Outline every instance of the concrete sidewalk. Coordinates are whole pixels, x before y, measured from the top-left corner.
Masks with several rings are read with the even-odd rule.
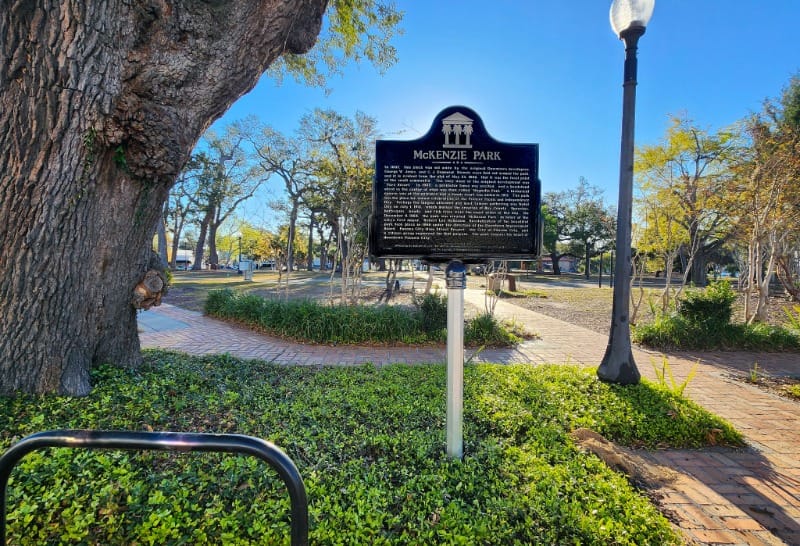
[[[756,361],[762,374],[800,375],[800,358],[797,354],[717,352],[671,354],[666,356],[677,381],[682,381],[699,360],[697,373],[684,393],[712,412],[726,419],[745,435],[750,447],[740,450],[717,448],[698,450],[663,450],[641,453],[652,462],[668,467],[679,473],[676,481],[658,492],[665,508],[679,524],[688,540],[698,544],[775,545],[800,545],[800,403],[786,400],[743,382],[730,379],[731,373],[747,373]],[[237,357],[262,359],[283,364],[308,365],[344,365],[432,362],[445,361],[445,348],[321,346],[292,343],[260,334],[169,305],[165,304],[139,315],[140,337],[143,347],[170,349],[195,354],[228,353]],[[539,339],[527,341],[512,349],[488,349],[475,356],[474,361],[508,363],[569,363],[596,367],[602,359],[607,343],[607,336],[527,310],[501,300],[494,311],[500,318],[514,318],[539,334]],[[661,363],[662,353],[634,348],[634,357],[643,376],[655,381],[655,373],[651,362]],[[483,293],[478,290],[465,290],[465,301],[483,307]]]

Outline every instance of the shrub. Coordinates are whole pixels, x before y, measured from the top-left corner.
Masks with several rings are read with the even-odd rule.
[[[206,314],[214,316],[220,316],[223,311],[231,302],[234,296],[234,291],[227,288],[226,289],[214,290],[210,291],[206,300],[204,309]]]
[[[703,349],[756,350],[781,351],[800,348],[800,336],[785,328],[762,324],[731,324],[732,308],[736,295],[728,282],[720,281],[711,284],[704,290],[692,290],[679,301],[677,313],[658,316],[652,323],[634,326],[633,331],[633,340],[644,345],[661,349]]]
[[[506,346],[518,343],[522,340],[499,322],[491,314],[485,313],[474,318],[468,321],[465,327],[464,338],[465,336],[465,344],[473,346]]]
[[[723,341],[719,344],[725,348],[751,350],[785,351],[800,348],[800,332],[796,333],[779,326],[775,326],[763,323],[755,323],[753,324],[732,324],[721,330],[718,337]]]
[[[679,314],[691,323],[706,329],[713,329],[723,327],[731,322],[732,306],[737,296],[727,281],[720,281],[711,284],[704,290],[691,290],[685,296],[681,298],[678,307]]]
[[[433,339],[443,339],[446,335],[443,331],[447,326],[447,299],[445,295],[436,293],[430,293],[415,301],[415,303],[421,314],[421,319],[422,330]]]
[[[310,300],[293,300],[287,301],[267,299],[260,296],[238,293],[228,289],[211,291],[205,305],[205,313],[219,318],[238,321],[270,334],[301,341],[309,341],[317,343],[411,343],[444,342],[447,336],[447,297],[436,294],[426,295],[417,302],[417,309],[413,310],[399,306],[329,306]],[[465,328],[465,343],[472,346],[486,345],[495,346],[507,346],[521,342],[521,333],[508,328],[488,315],[483,315],[468,322]]]
[[[696,335],[696,328],[683,317],[674,315],[659,315],[650,323],[632,325],[632,338],[634,342],[651,347],[667,350],[678,348],[686,348],[694,346],[698,349],[705,337]]]
[[[239,321],[270,334],[292,339],[322,343],[362,343],[367,342],[390,343],[419,343],[429,339],[421,329],[418,315],[403,308],[392,306],[330,306],[306,299],[284,301],[264,298],[260,296],[237,293],[229,289],[211,291],[205,305],[206,314],[220,318]]]

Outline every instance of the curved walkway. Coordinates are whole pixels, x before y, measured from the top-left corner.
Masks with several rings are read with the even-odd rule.
[[[756,361],[761,374],[800,375],[800,357],[796,354],[714,352],[669,354],[668,361],[677,381],[684,379],[698,360],[697,373],[684,393],[707,409],[726,419],[745,435],[750,447],[745,449],[709,448],[701,450],[663,450],[639,453],[647,460],[670,468],[677,472],[677,480],[657,492],[664,508],[672,514],[687,538],[695,544],[766,545],[800,545],[800,403],[789,401],[745,383],[729,380],[730,373],[748,373]],[[440,362],[445,360],[445,348],[428,347],[418,348],[328,346],[297,344],[266,336],[180,308],[165,304],[139,315],[140,339],[144,348],[164,348],[195,354],[228,353],[235,356],[296,365],[357,365],[369,362],[378,365],[393,363]],[[525,342],[513,349],[488,349],[476,356],[467,351],[466,357],[482,362],[571,363],[596,367],[602,358],[607,342],[607,336],[500,301],[495,312],[500,317],[515,318],[540,335],[539,339]],[[634,357],[643,376],[655,380],[652,362],[661,363],[662,353],[634,348]],[[466,302],[483,306],[483,296],[478,290],[465,290]]]

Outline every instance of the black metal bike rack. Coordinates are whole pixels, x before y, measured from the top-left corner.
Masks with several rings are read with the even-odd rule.
[[[54,430],[30,435],[12,446],[0,458],[0,545],[6,544],[6,488],[13,467],[27,454],[35,450],[52,447],[113,449],[124,450],[162,450],[239,453],[257,457],[267,462],[275,469],[286,485],[291,499],[291,546],[308,546],[308,509],[305,488],[298,470],[292,460],[279,448],[270,442],[246,435],[166,432],[97,431],[91,430]]]

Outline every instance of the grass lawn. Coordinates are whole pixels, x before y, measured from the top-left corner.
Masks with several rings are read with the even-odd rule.
[[[737,445],[742,439],[726,424],[690,402],[650,383],[623,388],[598,382],[593,371],[569,366],[533,366],[469,365],[465,370],[464,461],[451,461],[445,455],[445,371],[442,365],[330,368],[285,367],[221,356],[203,358],[146,350],[144,366],[136,372],[106,367],[93,372],[94,389],[88,397],[22,396],[0,399],[0,450],[32,432],[61,428],[75,428],[243,433],[274,441],[295,460],[304,479],[310,503],[311,544],[681,544],[680,538],[648,499],[594,456],[578,451],[567,433],[579,427],[590,428],[619,443],[640,446],[702,446],[712,428],[719,443]],[[289,502],[281,481],[255,459],[230,455],[150,453],[53,449],[28,455],[12,474],[8,495],[8,540],[14,544],[288,544]]]

